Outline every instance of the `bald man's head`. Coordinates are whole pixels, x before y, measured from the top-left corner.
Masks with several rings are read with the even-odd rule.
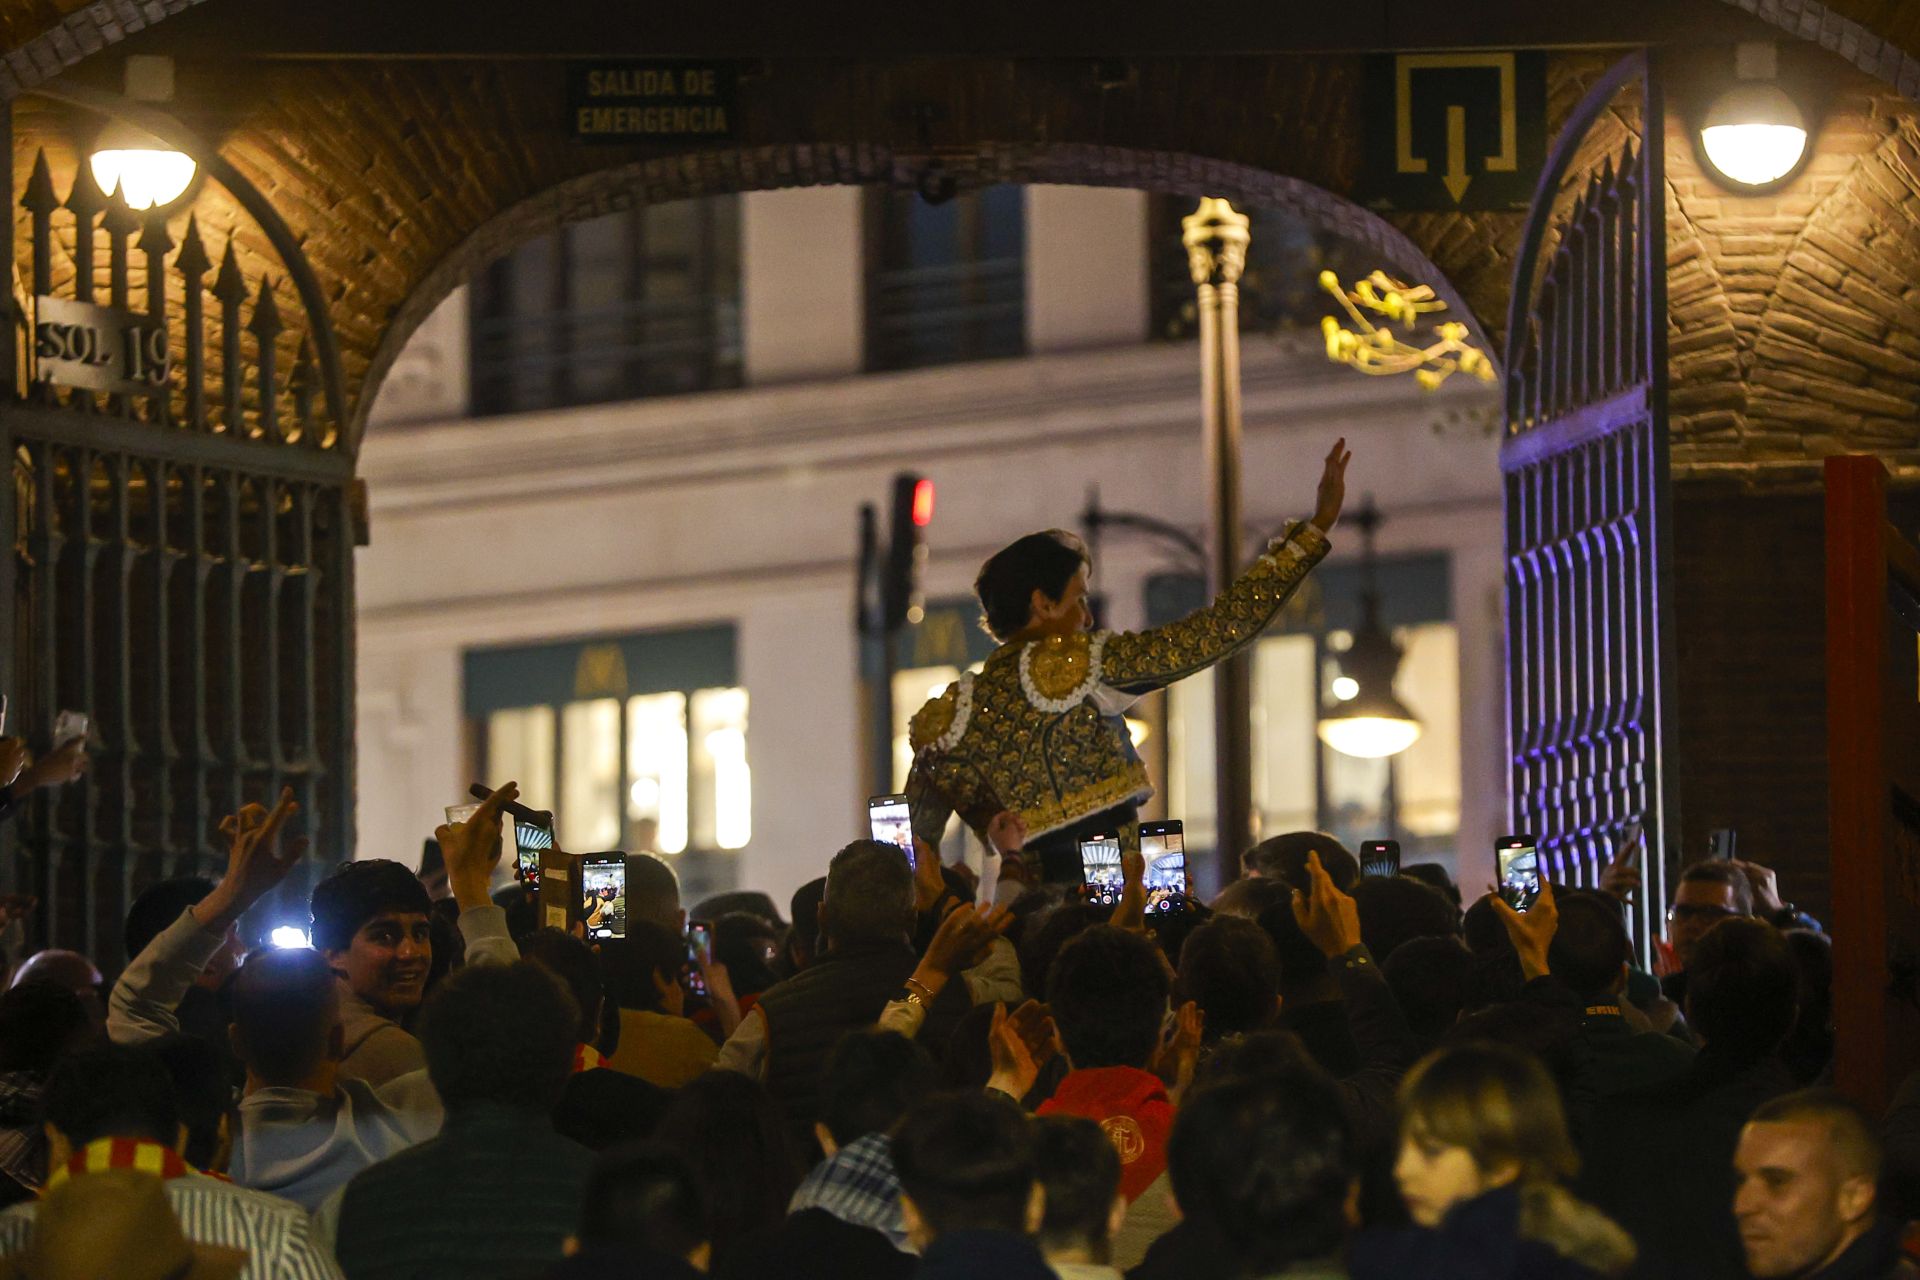
[[[319,952],[305,949],[275,949],[258,952],[241,967],[232,985],[233,1047],[252,1075],[268,1086],[302,1087],[339,1058],[339,1002],[337,977]]]

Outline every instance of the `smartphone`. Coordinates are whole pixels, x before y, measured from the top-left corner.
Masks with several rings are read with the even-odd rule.
[[[1118,835],[1100,834],[1081,841],[1080,846],[1085,901],[1096,905],[1117,906],[1125,884]]]
[[[78,739],[83,739],[88,736],[90,728],[90,716],[84,712],[69,710],[63,710],[58,713],[53,726],[52,745],[55,749]]]
[[[1710,834],[1710,857],[1719,860],[1732,860],[1736,858],[1737,832],[1731,828],[1714,829]]]
[[[914,857],[914,847],[908,798],[904,794],[873,796],[869,801],[869,822],[871,838],[877,842],[895,845],[901,849],[911,863]]]
[[[1634,818],[1624,823],[1615,847],[1613,862],[1624,867],[1636,867],[1642,864],[1645,843],[1644,826],[1640,819]]]
[[[553,816],[550,812],[534,810],[516,801],[508,801],[502,807],[506,813],[518,820],[533,822],[543,821],[550,831],[553,823]],[[484,801],[490,798],[494,789],[482,783],[477,782],[470,785],[469,794],[478,800]]]
[[[580,861],[580,906],[588,940],[620,939],[625,937],[626,858],[623,852],[583,855]]]
[[[1539,868],[1536,837],[1530,834],[1513,834],[1500,837],[1496,842],[1497,867],[1500,896],[1518,912],[1527,912],[1539,895],[1542,883]]]
[[[1359,858],[1362,876],[1389,878],[1399,876],[1401,867],[1401,851],[1399,842],[1392,840],[1370,840],[1361,842]]]
[[[1147,910],[1152,913],[1170,911],[1175,895],[1184,895],[1189,891],[1185,864],[1183,822],[1178,819],[1160,822],[1144,822],[1140,824],[1141,851],[1145,862],[1143,885],[1147,893]]]
[[[553,832],[551,816],[537,815],[536,820],[524,820],[515,816],[513,824],[516,858],[516,876],[527,888],[537,891],[540,883],[540,870],[543,856],[553,848]]]
[[[690,993],[702,997],[708,997],[710,993],[699,964],[702,953],[711,954],[712,940],[712,926],[708,921],[690,920],[688,924],[687,941],[687,960],[683,967],[682,981]]]

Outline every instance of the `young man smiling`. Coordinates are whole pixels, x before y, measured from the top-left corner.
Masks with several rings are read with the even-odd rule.
[[[420,1042],[402,1025],[423,1001],[432,957],[429,897],[410,868],[387,859],[348,863],[317,886],[312,895],[313,944],[339,976],[345,1047],[338,1074],[378,1087],[427,1065]],[[459,921],[468,965],[511,963],[519,957],[502,909],[490,899],[489,879],[501,848],[501,810],[519,794],[510,782],[492,795],[465,823],[444,825],[435,832],[444,854],[450,888],[461,913]]]

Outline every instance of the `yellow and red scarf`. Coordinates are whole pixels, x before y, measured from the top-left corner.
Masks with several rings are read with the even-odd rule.
[[[582,1043],[577,1045],[572,1066],[572,1074],[578,1074],[605,1067],[607,1058],[591,1045]]]
[[[171,1148],[154,1141],[108,1137],[96,1140],[77,1151],[62,1167],[51,1170],[45,1188],[50,1189],[73,1175],[111,1170],[131,1169],[150,1173],[165,1180],[199,1173]]]

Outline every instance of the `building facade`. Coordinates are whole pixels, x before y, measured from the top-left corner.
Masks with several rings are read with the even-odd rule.
[[[1195,345],[1183,340],[1162,198],[1141,191],[1033,185],[898,210],[859,186],[752,192],[692,215],[516,256],[443,304],[395,362],[367,432],[360,472],[369,485],[372,543],[359,553],[359,856],[412,857],[442,804],[458,802],[471,781],[517,775],[534,803],[555,808],[567,848],[652,847],[678,859],[695,890],[759,887],[781,900],[863,829],[872,778],[854,603],[857,513],[904,470],[933,478],[938,496],[924,581],[928,618],[903,639],[893,735],[925,694],[988,650],[968,606],[973,573],[991,551],[1032,528],[1079,527],[1090,500],[1199,531],[1205,518]],[[1435,393],[1328,363],[1319,334],[1280,327],[1244,335],[1248,544],[1306,513],[1326,444],[1344,434],[1355,451],[1352,502],[1370,494],[1386,518],[1379,540],[1386,620],[1407,647],[1400,688],[1428,731],[1394,766],[1337,757],[1313,739],[1313,718],[1358,605],[1357,538],[1344,530],[1323,573],[1256,656],[1256,802],[1268,831],[1327,824],[1349,838],[1398,831],[1413,859],[1441,860],[1470,885],[1485,880],[1503,817],[1501,518],[1494,393],[1458,377]],[[1141,707],[1136,730],[1160,787],[1159,812],[1188,821],[1191,848],[1211,844],[1211,697],[1193,687]],[[1110,532],[1100,540],[1095,583],[1108,626],[1163,622],[1195,597],[1192,567],[1161,544]],[[621,369],[578,371],[588,321],[561,319],[569,308],[622,319]],[[683,248],[654,292],[608,286],[672,235]],[[547,324],[515,321],[499,298],[516,287],[552,313]],[[649,366],[705,369],[705,391],[661,380]],[[1255,215],[1256,246],[1301,233]]]

